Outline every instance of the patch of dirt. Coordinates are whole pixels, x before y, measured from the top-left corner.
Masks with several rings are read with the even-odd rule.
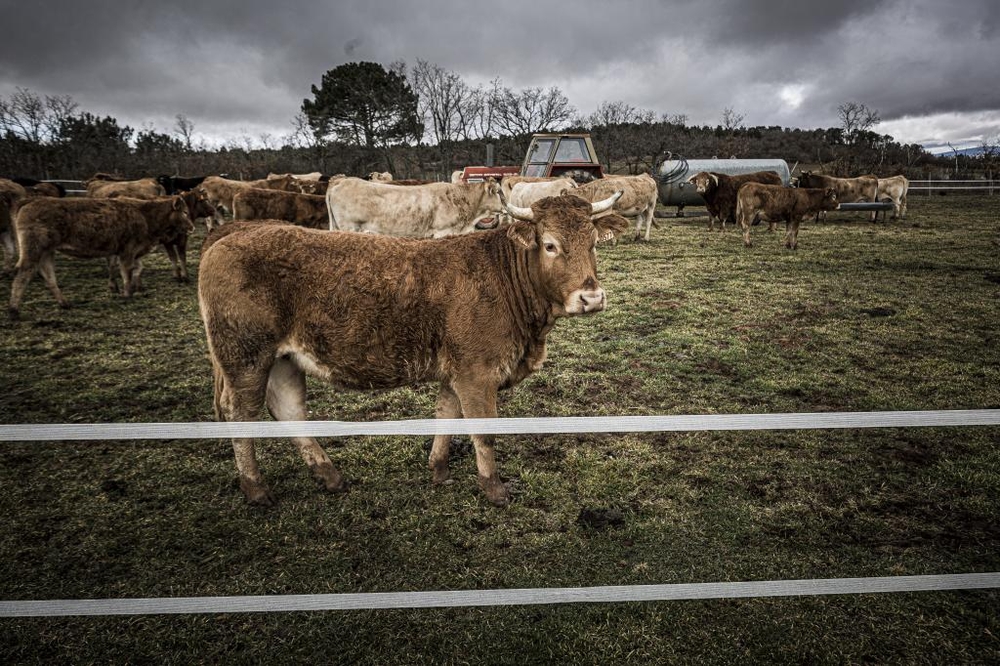
[[[862,309],[860,313],[866,314],[872,317],[885,317],[894,316],[898,312],[893,308],[880,306],[872,308]]]
[[[577,524],[583,527],[600,530],[612,528],[619,528],[623,526],[625,522],[624,514],[619,510],[611,508],[593,508],[585,507],[581,509],[576,520]]]

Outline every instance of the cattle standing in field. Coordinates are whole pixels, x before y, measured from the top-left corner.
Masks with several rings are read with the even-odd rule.
[[[476,229],[490,228],[498,224],[496,217],[501,211],[498,185],[491,179],[476,183],[438,183],[401,187],[382,182],[373,182],[355,178],[346,178],[330,184],[326,196],[331,230],[364,231],[390,235],[422,238],[439,237],[467,233]],[[494,218],[492,223],[486,222],[487,218]]]
[[[148,199],[166,195],[164,187],[153,178],[144,178],[136,180],[128,181],[91,180],[86,182],[87,196],[95,198],[103,198],[126,197]]]
[[[343,388],[363,390],[438,382],[437,418],[496,418],[498,390],[512,387],[543,365],[547,335],[559,318],[604,310],[607,300],[597,278],[595,244],[628,227],[618,216],[595,217],[611,209],[616,197],[594,204],[569,194],[536,202],[530,209],[511,209],[518,221],[502,229],[432,240],[419,240],[341,232],[328,232],[281,225],[248,225],[217,240],[202,254],[198,297],[213,368],[216,418],[237,422],[257,420],[265,406],[276,420],[305,420],[306,373]],[[256,461],[253,438],[232,440],[242,491],[252,504],[270,505],[273,500]],[[491,436],[473,435],[480,486],[491,503],[505,505],[510,497],[497,471]],[[329,492],[343,489],[344,479],[314,438],[293,438],[305,462]],[[429,460],[434,484],[448,481],[450,435],[435,435]]]
[[[8,179],[0,178],[0,243],[3,249],[3,270],[8,273],[13,270],[17,252],[14,233],[13,220],[21,203],[27,197],[25,188],[20,184]]]
[[[164,175],[160,175],[156,180],[164,188],[166,195],[172,195],[187,192],[192,190],[203,182],[206,176],[192,177],[185,177]]]
[[[380,182],[389,182],[393,180],[393,176],[391,172],[371,172],[368,176],[367,180],[371,181]]]
[[[773,185],[782,185],[782,178],[774,171],[761,171],[752,173],[736,175],[730,175],[714,172],[700,172],[689,178],[688,183],[693,184],[697,193],[702,196],[705,200],[710,219],[708,229],[714,231],[714,223],[717,218],[720,222],[720,229],[724,231],[727,221],[735,224],[737,197],[740,186],[748,182],[755,182]]]
[[[327,228],[329,218],[325,197],[321,196],[255,188],[249,188],[236,194],[233,199],[234,219],[280,219],[299,226],[317,229]]]
[[[78,258],[105,258],[117,260],[123,284],[121,293],[128,298],[133,293],[141,271],[140,259],[158,245],[177,242],[178,238],[193,230],[186,206],[180,196],[143,200],[124,198],[102,199],[77,198],[59,199],[46,198],[31,200],[20,207],[15,224],[20,254],[11,290],[9,313],[12,318],[18,318],[20,302],[26,286],[36,272],[41,272],[43,279],[61,307],[70,305],[61,294],[56,280],[54,258],[56,251]],[[110,279],[114,289],[114,277],[112,273]]]
[[[626,218],[634,218],[636,226],[635,240],[642,238],[641,229],[645,222],[645,231],[644,240],[648,241],[656,207],[658,194],[656,182],[648,173],[632,176],[615,176],[611,175],[580,185],[573,193],[590,201],[596,201],[607,197],[616,191],[623,191],[623,194],[614,207],[614,213]]]
[[[738,192],[736,214],[737,220],[743,230],[744,242],[747,247],[751,247],[750,230],[751,225],[756,224],[759,217],[772,222],[782,219],[786,221],[786,247],[793,250],[797,248],[797,234],[801,220],[821,210],[835,210],[839,205],[836,190],[832,188],[788,188],[778,185],[771,185],[756,183],[745,183]]]
[[[233,198],[235,194],[250,187],[250,183],[230,179],[219,176],[208,176],[195,190],[202,193],[215,210],[215,214],[211,220],[218,224],[222,224],[225,220],[222,212],[233,214]],[[214,225],[207,219],[207,227],[210,231]]]
[[[900,175],[878,179],[877,200],[889,199],[894,203],[893,219],[905,219],[907,203],[907,194],[909,182],[905,176]],[[875,212],[872,213],[871,221],[875,221]]]
[[[836,192],[839,203],[868,202],[876,202],[878,179],[873,175],[865,175],[852,178],[842,178],[809,172],[802,172],[797,185],[802,188],[815,188],[822,189],[833,188]],[[816,215],[816,221],[822,216],[825,220],[826,215],[825,211],[818,211]],[[870,219],[874,222],[875,216],[874,211]]]

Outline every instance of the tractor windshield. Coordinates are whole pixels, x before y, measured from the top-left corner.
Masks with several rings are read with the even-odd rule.
[[[553,148],[555,144],[555,139],[537,139],[532,145],[528,158],[528,163],[539,163],[544,164],[548,163]]]
[[[588,152],[585,140],[581,138],[563,138],[560,142],[557,152],[553,161],[557,163],[577,162],[588,163],[592,162],[591,158]]]

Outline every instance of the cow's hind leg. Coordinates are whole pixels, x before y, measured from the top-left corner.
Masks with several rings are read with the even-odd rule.
[[[433,474],[432,483],[444,483],[450,479],[449,459],[452,436],[440,434],[434,437],[429,459],[429,467]],[[438,398],[436,408],[436,417],[440,419],[456,419],[462,417],[461,405],[458,397],[450,386],[443,383]]]
[[[267,380],[266,405],[273,418],[282,421],[307,421],[305,402],[306,394],[305,374],[289,357],[279,357],[272,366]],[[322,483],[326,490],[336,492],[344,490],[345,486],[343,476],[334,466],[331,460],[313,437],[295,437],[291,438],[316,479]]]
[[[51,254],[43,257],[39,264],[39,272],[48,288],[57,301],[60,307],[64,309],[71,307],[62,294],[56,280],[54,258]]]
[[[263,406],[266,380],[266,376],[255,372],[246,376],[232,377],[222,376],[216,383],[216,389],[221,391],[221,395],[217,397],[217,405],[227,422],[248,422],[258,420]],[[274,499],[261,474],[256,456],[253,438],[233,438],[232,443],[241,489],[250,505],[269,506],[274,503]]]

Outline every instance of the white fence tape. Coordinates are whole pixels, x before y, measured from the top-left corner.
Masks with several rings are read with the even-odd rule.
[[[292,436],[335,437],[365,435],[526,434],[758,430],[870,428],[932,426],[981,426],[1000,425],[1000,409],[975,410],[899,411],[889,412],[833,412],[809,413],[578,417],[501,418],[479,419],[433,419],[373,422],[347,422],[331,421],[151,423],[85,424],[32,424],[0,425],[0,441],[112,440],[288,437]]]
[[[1000,588],[1000,573],[979,573],[888,577],[557,588],[302,595],[7,601],[0,601],[0,617],[30,617],[352,610],[680,600],[962,590]],[[66,441],[256,437],[386,435],[482,434],[551,434],[555,433],[818,429],[1000,425],[1000,409],[878,412],[836,412],[775,414],[519,418],[487,419],[435,419],[376,422],[309,421],[305,422],[64,424],[0,425],[0,441]]]
[[[0,617],[100,616],[117,615],[229,613],[352,610],[438,608],[580,603],[636,602],[880,593],[940,591],[1000,588],[1000,573],[988,573],[829,579],[820,579],[590,587],[411,592],[252,596],[60,600],[40,601],[0,601]]]

